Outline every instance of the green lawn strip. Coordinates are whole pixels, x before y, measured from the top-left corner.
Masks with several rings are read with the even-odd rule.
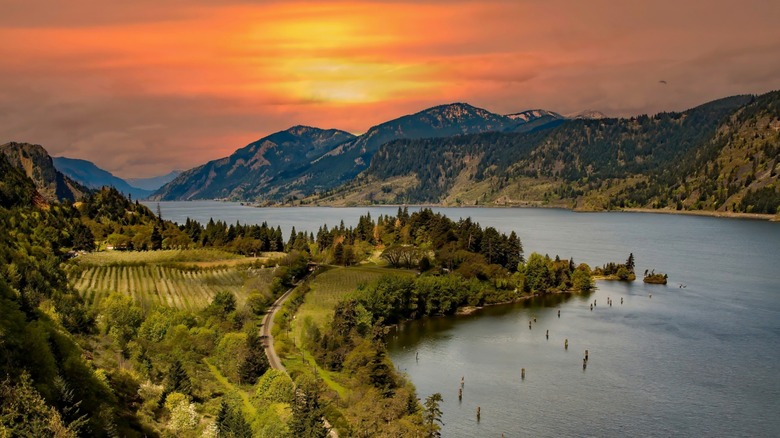
[[[222,375],[215,365],[210,363],[206,357],[202,360],[208,367],[214,377],[227,391],[225,392],[234,392],[240,395],[244,413],[250,418],[256,417],[257,411],[251,402],[249,395],[243,390],[230,383],[226,377]]]

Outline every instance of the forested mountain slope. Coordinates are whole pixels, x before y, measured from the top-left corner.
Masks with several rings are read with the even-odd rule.
[[[759,96],[738,96],[714,101],[680,113],[663,113],[626,119],[570,120],[556,128],[526,133],[490,133],[437,139],[399,140],[381,146],[367,170],[352,182],[312,202],[339,204],[367,202],[517,205],[544,204],[595,210],[632,207],[776,213],[780,199],[777,175],[780,134],[779,91]]]
[[[296,126],[260,139],[238,150],[228,157],[212,161],[201,166],[183,172],[172,181],[159,189],[151,198],[159,200],[179,200],[224,198],[239,199],[253,199],[263,196],[273,196],[279,188],[274,185],[274,181],[290,173],[295,173],[300,167],[305,166],[312,160],[330,150],[337,145],[355,137],[350,133],[333,129],[327,130],[302,126]]]

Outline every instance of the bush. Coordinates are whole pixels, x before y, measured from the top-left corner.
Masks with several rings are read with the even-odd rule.
[[[288,375],[282,371],[278,370],[270,369],[258,380],[255,386],[255,394],[261,400],[270,403],[292,403],[294,396],[294,386],[292,381]]]

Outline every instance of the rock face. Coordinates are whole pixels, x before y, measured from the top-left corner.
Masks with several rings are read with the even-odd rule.
[[[90,190],[67,177],[55,168],[52,158],[42,146],[26,143],[11,142],[0,146],[0,150],[6,157],[9,163],[15,167],[22,169],[27,176],[33,181],[39,193],[49,202],[67,201],[72,202],[82,199]]]

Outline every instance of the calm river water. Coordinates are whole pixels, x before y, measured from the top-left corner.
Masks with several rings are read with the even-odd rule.
[[[438,391],[443,395],[443,435],[447,437],[592,436],[780,436],[780,416],[780,224],[756,221],[638,213],[575,213],[563,210],[531,209],[436,208],[454,219],[470,216],[478,222],[506,232],[517,231],[528,255],[532,250],[597,265],[610,261],[624,261],[630,251],[635,255],[638,273],[650,268],[669,274],[669,286],[599,282],[597,291],[587,296],[556,296],[517,304],[487,308],[469,316],[431,319],[406,324],[387,339],[392,362],[412,379],[421,398]],[[397,208],[282,208],[260,209],[219,202],[164,202],[160,204],[163,217],[181,222],[188,216],[205,223],[211,216],[230,222],[279,224],[287,236],[290,228],[315,232],[322,223],[356,225],[359,214],[395,214]],[[584,350],[590,351],[587,369],[582,368]],[[462,402],[457,399],[462,376],[464,381]],[[481,421],[476,418],[476,407],[481,407]],[[530,330],[527,323],[535,317],[537,321]],[[521,380],[521,368],[526,369],[526,380]],[[598,302],[592,312],[588,303]]]

